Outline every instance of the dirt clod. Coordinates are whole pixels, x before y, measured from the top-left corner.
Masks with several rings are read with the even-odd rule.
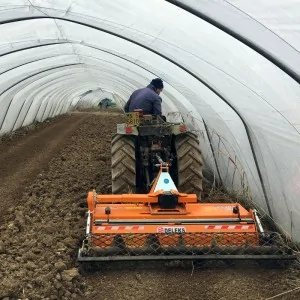
[[[62,261],[58,261],[60,262],[56,262],[55,265],[54,265],[57,270],[60,271],[66,270],[67,268],[66,264]]]
[[[63,271],[61,277],[62,275],[62,280],[66,281],[70,281],[79,276],[79,273],[77,269],[75,268],[71,268],[73,269]]]

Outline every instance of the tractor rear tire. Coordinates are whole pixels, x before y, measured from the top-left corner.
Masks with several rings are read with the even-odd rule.
[[[202,153],[199,146],[199,142],[197,136],[192,133],[179,134],[181,135],[176,136],[175,143],[176,152],[177,156],[177,174],[178,182],[177,187],[179,192],[192,194],[196,194],[199,202],[200,201],[203,188],[202,183],[203,179],[203,175],[202,171],[203,167],[203,160]]]
[[[112,166],[111,168],[112,172],[112,194],[122,194],[135,193],[136,185],[136,166],[135,145],[135,141],[133,136],[115,134],[112,138],[111,144],[112,146],[112,154],[111,152]]]

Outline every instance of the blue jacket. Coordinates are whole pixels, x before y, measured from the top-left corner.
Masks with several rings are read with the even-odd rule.
[[[129,99],[124,107],[125,112],[132,112],[136,109],[143,109],[144,114],[161,115],[162,113],[161,105],[162,101],[161,97],[154,91],[154,86],[150,85],[149,85],[145,88],[139,89],[133,92]]]

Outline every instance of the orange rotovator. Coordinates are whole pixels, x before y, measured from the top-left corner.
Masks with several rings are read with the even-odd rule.
[[[184,259],[293,259],[294,255],[281,241],[279,234],[265,232],[257,214],[256,210],[247,210],[238,203],[198,203],[196,194],[186,194],[178,191],[168,171],[168,165],[160,160],[160,169],[149,193],[145,194],[101,195],[94,191],[88,193],[87,201],[88,205],[86,236],[78,254],[78,261],[137,260]]]

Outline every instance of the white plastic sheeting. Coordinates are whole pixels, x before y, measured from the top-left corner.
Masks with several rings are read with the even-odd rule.
[[[294,0],[184,0],[180,1],[146,0],[29,0],[0,0],[0,133],[5,133],[35,121],[39,121],[66,112],[84,99],[81,95],[90,90],[95,91],[100,89],[110,93],[117,103],[123,104],[134,89],[147,85],[152,78],[159,76],[166,82],[163,94],[163,110],[169,119],[183,118],[199,135],[207,167],[217,176],[228,189],[236,191],[249,190],[249,198],[262,210],[271,216],[296,242],[300,242],[300,116],[300,79],[299,28],[300,0]],[[90,98],[86,97],[86,104],[94,105]]]

